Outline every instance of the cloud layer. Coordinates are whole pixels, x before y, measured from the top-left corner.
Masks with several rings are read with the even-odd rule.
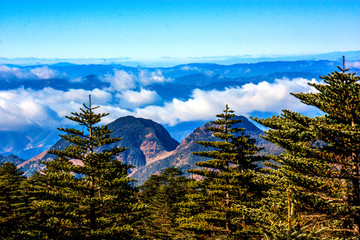
[[[130,72],[129,73],[123,70],[114,69],[114,72],[111,74],[107,74],[101,79],[105,82],[109,82],[111,86],[108,90],[111,91],[116,91],[120,92],[125,90],[129,90],[141,87],[145,87],[151,84],[157,83],[158,84],[163,84],[172,80],[169,78],[165,78],[160,70],[156,70],[151,72],[147,70],[140,70],[138,74],[136,75]]]
[[[119,105],[120,107],[129,108],[135,108],[142,107],[148,105],[153,104],[161,100],[161,98],[157,93],[156,91],[149,90],[142,88],[141,87],[140,91],[127,90],[121,93],[119,93],[115,96],[119,99]]]
[[[15,67],[10,67],[6,65],[0,65],[0,78],[5,79],[23,79],[21,80],[30,79],[48,79],[60,77],[66,77],[66,74],[58,72],[57,70],[52,69],[47,66],[38,67],[34,68],[26,68],[22,69]]]
[[[0,130],[14,130],[33,125],[37,125],[45,127],[57,127],[70,123],[64,117],[74,111],[78,111],[83,102],[87,102],[89,93],[91,94],[93,103],[101,106],[99,111],[112,113],[104,120],[107,123],[121,116],[132,115],[151,119],[162,124],[173,125],[186,121],[214,119],[215,115],[221,112],[227,103],[238,115],[248,115],[255,111],[280,113],[283,108],[304,113],[313,109],[303,104],[289,93],[292,92],[311,92],[315,90],[308,85],[309,80],[301,78],[289,79],[285,78],[275,80],[274,83],[262,82],[255,84],[250,83],[239,87],[226,88],[222,91],[215,90],[207,91],[195,89],[189,99],[183,100],[175,98],[168,102],[161,102],[160,96],[154,91],[143,88],[139,90],[131,90],[131,83],[124,83],[124,79],[141,79],[141,75],[137,76],[119,71],[114,73],[111,83],[114,89],[96,89],[89,91],[80,89],[64,91],[48,88],[36,91],[31,89],[20,88],[6,91],[0,91]],[[158,74],[143,73],[148,76],[141,80],[144,85],[151,81],[163,82],[167,80]],[[121,88],[121,92],[113,91]],[[315,78],[310,82],[316,82]],[[135,80],[134,85],[139,84]]]
[[[226,104],[238,114],[243,115],[248,115],[252,112],[256,111],[265,112],[273,112],[280,113],[282,109],[290,109],[294,111],[303,112],[309,111],[310,107],[300,103],[297,99],[290,94],[290,92],[311,92],[315,90],[307,84],[309,80],[301,78],[291,79],[284,78],[275,80],[272,84],[264,81],[257,84],[250,83],[239,87],[227,88],[223,91],[214,90],[210,91],[203,91],[195,88],[190,99],[183,101],[176,99],[166,103],[162,106],[149,106],[135,110],[136,115],[139,116],[152,119],[159,122],[171,125],[175,125],[180,122],[198,120],[206,120],[213,119],[215,115],[219,113],[224,109]],[[317,82],[314,78],[311,82]]]
[[[64,116],[67,115],[74,111],[78,111],[81,106],[82,108],[82,102],[86,102],[90,93],[92,95],[93,101],[100,105],[106,105],[111,99],[111,94],[103,90],[95,89],[93,91],[77,90],[62,91],[51,88],[45,88],[42,90],[37,91],[30,89],[18,88],[18,89],[6,91],[0,91],[0,130],[19,130],[25,127],[36,125],[41,127],[50,128],[57,127],[68,123]]]

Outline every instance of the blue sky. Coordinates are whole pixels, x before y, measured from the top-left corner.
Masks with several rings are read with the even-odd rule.
[[[257,55],[284,55],[311,54],[338,51],[360,50],[360,0],[354,0],[277,0],[243,0],[217,0],[197,1],[165,0],[161,1],[143,0],[120,1],[70,0],[45,0],[41,1],[31,0],[0,0],[0,57],[12,58],[19,57],[62,58],[108,58],[157,59],[169,57],[178,58],[220,56]]]

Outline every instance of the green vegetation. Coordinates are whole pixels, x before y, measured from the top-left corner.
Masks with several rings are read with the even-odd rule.
[[[133,187],[133,180],[127,176],[131,167],[114,158],[127,149],[113,146],[122,138],[111,138],[108,126],[100,126],[101,118],[108,114],[94,112],[91,102],[68,118],[80,125],[80,129],[60,128],[64,133],[61,137],[69,143],[64,150],[51,150],[50,153],[57,156],[53,161],[44,161],[46,169],[26,179],[13,163],[0,163],[0,239],[7,239],[360,239],[360,182],[359,178],[360,138],[360,78],[344,67],[322,78],[325,83],[311,84],[317,91],[313,93],[298,93],[292,94],[305,104],[319,109],[325,114],[317,117],[310,117],[284,109],[281,115],[265,119],[253,119],[268,128],[264,139],[282,148],[284,152],[280,154],[263,157],[254,139],[244,133],[245,129],[233,127],[239,120],[227,106],[222,114],[217,115],[217,120],[206,125],[213,134],[197,144],[206,150],[195,150],[194,154],[208,160],[196,162],[196,168],[189,170],[191,177],[187,179],[179,169],[171,167],[151,176],[140,188]],[[196,138],[201,137],[202,129],[196,131]],[[259,170],[260,162],[266,166]]]
[[[317,108],[324,112],[324,116],[316,117],[309,117],[284,109],[281,116],[274,116],[268,119],[253,119],[271,129],[267,133],[265,139],[282,147],[286,152],[278,156],[271,157],[278,164],[267,164],[271,167],[268,171],[271,176],[272,186],[267,205],[269,211],[281,216],[280,212],[286,212],[287,204],[289,198],[299,221],[310,222],[308,232],[313,227],[319,229],[326,227],[324,235],[330,238],[360,236],[360,200],[359,177],[360,137],[360,86],[358,82],[360,78],[353,73],[347,73],[349,69],[339,68],[340,72],[335,71],[327,76],[321,77],[326,84],[310,84],[318,91],[314,93],[304,93],[292,94],[304,103]]]
[[[22,172],[18,171],[14,163],[0,163],[0,237],[7,239],[25,239],[28,230],[29,204],[28,205],[29,200],[25,192],[25,188],[26,178],[22,176]]]
[[[145,212],[144,224],[145,236],[150,239],[177,239],[181,233],[179,229],[179,225],[176,221],[180,213],[180,208],[178,204],[186,199],[185,196],[189,191],[188,184],[189,180],[183,176],[181,171],[176,168],[172,167],[164,170],[158,175],[152,175],[147,182],[142,185],[139,197],[142,202],[149,206]]]
[[[194,233],[197,239],[215,239],[219,238],[234,239],[248,239],[257,232],[254,228],[254,220],[252,216],[252,208],[256,206],[258,199],[261,195],[261,188],[254,180],[256,167],[255,162],[262,160],[261,156],[255,155],[260,150],[255,144],[255,140],[244,134],[244,128],[232,128],[232,126],[240,121],[232,119],[235,115],[227,106],[223,114],[217,115],[218,119],[211,122],[212,126],[208,127],[208,130],[212,131],[214,136],[220,140],[216,141],[200,141],[198,144],[208,147],[210,151],[194,152],[195,155],[207,157],[210,160],[194,163],[202,169],[193,169],[188,171],[204,178],[200,181],[191,181],[191,187],[195,190],[187,196],[187,201],[181,204],[184,213],[184,217],[179,219],[181,227],[189,230]]]
[[[52,150],[48,152],[57,156],[54,160],[45,162],[46,168],[42,174],[36,174],[30,179],[32,186],[31,193],[35,196],[32,204],[38,218],[39,223],[35,227],[45,239],[132,239],[136,234],[134,225],[139,207],[135,197],[136,190],[131,185],[132,180],[127,177],[129,166],[117,160],[113,157],[127,149],[125,148],[106,148],[99,151],[99,147],[107,145],[121,140],[121,138],[111,138],[107,126],[101,126],[97,125],[106,114],[93,112],[97,107],[91,107],[91,99],[89,99],[89,106],[84,105],[80,113],[73,113],[68,119],[76,122],[85,129],[85,131],[71,128],[59,128],[67,134],[59,135],[71,144],[63,150]]]

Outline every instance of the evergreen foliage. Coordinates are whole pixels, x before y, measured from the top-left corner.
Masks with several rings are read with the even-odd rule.
[[[53,161],[43,162],[46,167],[43,174],[37,174],[32,178],[33,184],[33,194],[37,197],[33,204],[37,212],[38,226],[41,232],[46,233],[44,237],[51,239],[131,239],[134,235],[134,223],[137,217],[136,212],[139,207],[136,200],[135,189],[131,185],[132,180],[127,177],[128,171],[131,166],[122,163],[113,157],[127,148],[109,148],[98,151],[98,148],[121,140],[121,138],[111,138],[107,126],[99,126],[100,119],[108,114],[102,113],[95,113],[93,110],[99,107],[91,107],[91,99],[89,95],[89,106],[84,104],[84,109],[80,107],[81,113],[75,112],[66,117],[84,127],[85,131],[72,128],[59,128],[67,134],[59,135],[71,144],[63,150],[52,150],[48,152],[57,156]]]
[[[13,163],[0,163],[0,235],[1,239],[30,239],[31,235],[29,233],[28,223],[29,213],[29,202],[26,194],[25,193],[25,186],[24,184],[26,179]]]
[[[276,240],[287,239],[320,239],[324,232],[325,232],[326,228],[319,228],[310,220],[305,217],[300,215],[296,213],[297,205],[295,199],[294,200],[291,193],[288,189],[286,192],[287,197],[287,201],[284,208],[284,202],[280,202],[284,199],[277,198],[277,205],[265,198],[264,197],[261,209],[258,213],[261,217],[258,218],[258,222],[261,229],[263,239],[267,239],[268,240],[272,239]]]
[[[255,140],[244,134],[244,128],[236,128],[232,126],[240,121],[232,119],[234,116],[233,112],[226,104],[226,108],[222,114],[217,115],[218,120],[210,122],[214,124],[208,128],[219,141],[199,141],[198,144],[209,147],[209,151],[195,152],[193,154],[210,158],[209,160],[195,163],[202,169],[193,169],[188,172],[203,177],[202,181],[193,181],[189,184],[195,191],[187,195],[188,200],[181,204],[184,217],[179,218],[180,226],[188,230],[194,234],[195,239],[223,238],[224,239],[247,239],[258,234],[254,224],[253,211],[256,207],[261,194],[261,187],[255,180],[255,172],[256,166],[255,162],[261,161],[263,158],[255,154],[261,150],[255,144]]]
[[[325,115],[318,117],[308,117],[289,110],[283,110],[282,115],[266,119],[253,119],[270,129],[264,139],[281,146],[287,152],[279,156],[272,156],[272,159],[278,164],[268,163],[273,185],[269,195],[268,210],[274,212],[276,208],[281,211],[286,206],[280,206],[279,202],[285,202],[286,196],[286,190],[290,190],[297,207],[297,215],[308,221],[318,229],[327,226],[326,233],[322,235],[331,239],[338,237],[350,238],[359,236],[360,214],[359,168],[360,146],[360,92],[359,77],[344,67],[322,78],[325,83],[308,83],[318,91],[314,93],[298,93],[293,95],[306,104],[320,109]]]
[[[59,135],[70,144],[64,149],[48,151],[57,156],[53,161],[43,162],[47,168],[41,173],[37,172],[27,180],[13,163],[0,163],[0,239],[15,239],[360,239],[360,176],[359,172],[360,144],[360,77],[343,67],[327,76],[321,77],[325,83],[308,83],[317,90],[310,93],[291,93],[299,100],[322,111],[324,116],[310,117],[285,109],[281,115],[265,119],[252,118],[270,129],[263,138],[283,148],[285,152],[280,155],[267,156],[273,161],[265,163],[266,168],[258,170],[256,163],[265,159],[257,153],[262,149],[255,145],[256,140],[246,135],[243,128],[235,128],[240,121],[227,106],[208,127],[217,141],[198,141],[199,145],[206,147],[209,151],[195,150],[194,155],[204,157],[209,160],[197,162],[197,168],[190,170],[191,179],[185,178],[180,170],[174,167],[163,170],[159,175],[153,175],[140,187],[141,191],[131,185],[133,180],[128,177],[130,166],[119,161],[114,157],[127,149],[113,145],[123,138],[112,138],[107,125],[100,126],[101,119],[109,114],[93,112],[99,107],[91,107],[91,97],[88,104],[67,118],[79,124],[81,128],[59,128],[65,134]]]
[[[185,200],[185,196],[189,191],[187,185],[188,179],[184,177],[181,171],[174,167],[170,167],[162,171],[162,173],[158,175],[152,175],[141,187],[140,198],[142,202],[148,205],[144,222],[145,237],[149,239],[183,239],[184,235],[179,229],[178,223],[176,221],[180,214],[179,203]]]

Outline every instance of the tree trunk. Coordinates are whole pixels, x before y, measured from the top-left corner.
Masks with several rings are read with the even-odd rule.
[[[359,159],[357,155],[353,151],[352,156],[353,166],[352,173],[353,177],[352,181],[353,189],[353,206],[357,207],[358,209],[360,206],[360,195],[359,168]],[[354,214],[354,224],[353,229],[355,233],[356,236],[360,236],[360,212],[357,208]],[[354,127],[356,126],[355,120],[356,118],[354,113],[352,113],[352,121],[351,126]]]
[[[94,203],[91,203],[90,206],[90,230],[95,230],[96,228],[96,222],[95,207]],[[95,196],[94,185],[94,178],[92,175],[91,180],[90,193],[90,197],[92,200]]]

